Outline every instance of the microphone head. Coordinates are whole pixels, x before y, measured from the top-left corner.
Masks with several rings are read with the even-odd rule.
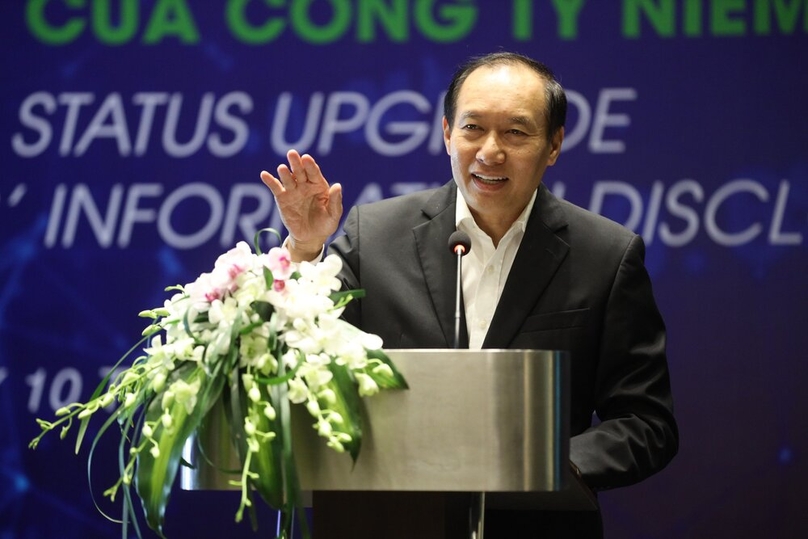
[[[457,230],[450,235],[448,244],[451,252],[454,254],[459,254],[464,257],[470,250],[471,246],[471,240],[468,234],[460,230]]]

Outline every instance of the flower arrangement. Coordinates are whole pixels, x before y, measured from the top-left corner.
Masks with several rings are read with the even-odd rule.
[[[180,465],[183,446],[203,424],[214,404],[224,405],[241,466],[231,483],[242,491],[235,521],[241,521],[245,510],[253,510],[252,492],[256,491],[264,501],[281,512],[280,539],[290,536],[294,509],[302,505],[291,445],[290,404],[303,404],[314,420],[314,427],[332,449],[358,457],[362,438],[360,397],[373,395],[381,389],[406,388],[406,382],[383,351],[380,337],[363,332],[339,318],[346,304],[364,294],[361,290],[339,292],[341,259],[330,255],[318,264],[292,264],[288,250],[278,246],[263,254],[258,246],[260,230],[255,239],[255,254],[244,241],[218,258],[212,271],[183,286],[168,287],[175,294],[160,307],[139,313],[151,321],[141,340],[120,359],[119,364],[146,345],[129,367],[109,373],[86,403],[75,403],[56,411],[56,421],[37,420],[43,431],[29,444],[34,449],[45,434],[59,428],[63,439],[75,421],[79,423],[75,452],[79,452],[90,419],[101,409],[114,408],[93,442],[93,450],[100,437],[116,422],[120,429],[119,480],[103,493],[114,501],[120,490],[123,494],[124,512],[121,522],[126,528],[130,522],[140,538],[131,492],[132,484],[141,501],[147,523],[161,538],[169,495]],[[304,517],[299,513],[304,536],[309,536]]]

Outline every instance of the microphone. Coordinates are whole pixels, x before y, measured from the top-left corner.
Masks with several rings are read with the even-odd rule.
[[[450,251],[457,256],[456,291],[455,312],[454,345],[455,350],[459,348],[460,332],[462,285],[462,257],[469,253],[471,246],[471,240],[468,234],[460,230],[457,230],[450,235],[448,244]]]
[[[469,252],[471,248],[471,241],[468,234],[460,230],[457,230],[451,234],[449,238],[449,247],[451,252],[463,256]]]

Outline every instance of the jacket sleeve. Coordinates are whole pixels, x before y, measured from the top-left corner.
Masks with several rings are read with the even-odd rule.
[[[595,410],[600,423],[571,438],[570,458],[579,469],[583,479],[592,489],[600,490],[633,484],[664,468],[678,451],[678,429],[674,418],[669,374],[665,349],[667,333],[654,299],[650,279],[644,265],[644,245],[640,236],[634,236],[625,250],[611,289],[604,314],[595,387]]]

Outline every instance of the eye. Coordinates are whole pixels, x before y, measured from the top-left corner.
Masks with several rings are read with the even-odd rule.
[[[511,129],[506,132],[509,134],[523,136],[527,134],[518,129]]]
[[[466,124],[462,126],[461,129],[466,130],[475,130],[479,129],[479,126],[475,124]]]

